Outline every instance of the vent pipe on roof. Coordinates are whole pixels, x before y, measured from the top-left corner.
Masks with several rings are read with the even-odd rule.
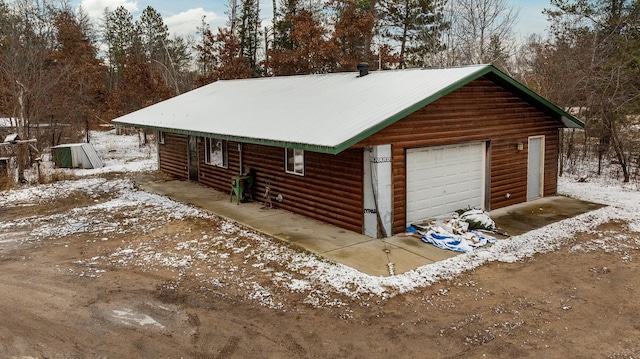
[[[357,65],[357,68],[359,72],[359,77],[361,77],[366,76],[369,72],[369,64],[365,62],[362,62]]]

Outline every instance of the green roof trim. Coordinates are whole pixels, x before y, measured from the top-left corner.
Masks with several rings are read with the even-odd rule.
[[[570,127],[584,128],[584,123],[574,116],[569,114],[530,89],[491,65],[488,65],[471,74],[453,83],[434,94],[422,100],[390,117],[356,136],[344,142],[336,147],[338,154],[357,143],[391,125],[435,101],[459,89],[473,81],[489,74],[493,74],[510,85],[514,87],[558,116],[556,119],[561,122],[567,127],[569,127],[564,119],[569,120],[571,124],[576,125]]]
[[[268,140],[259,138],[244,137],[189,130],[155,126],[134,124],[122,121],[114,120],[113,122],[120,125],[143,129],[148,129],[171,133],[175,133],[184,135],[213,138],[225,140],[252,144],[286,148],[292,148],[321,153],[332,154],[337,154],[342,151],[336,151],[336,148],[333,147],[310,144]]]

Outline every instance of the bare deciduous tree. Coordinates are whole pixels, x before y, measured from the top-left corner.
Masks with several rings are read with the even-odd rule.
[[[632,131],[640,106],[640,69],[638,65],[640,40],[637,29],[640,22],[640,4],[636,1],[618,0],[571,1],[561,0],[552,0],[553,8],[546,11],[551,21],[552,37],[545,43],[539,45],[534,61],[538,64],[547,64],[547,69],[554,69],[553,76],[546,76],[539,66],[534,67],[536,81],[550,84],[544,87],[549,92],[547,96],[568,106],[580,108],[587,123],[583,151],[589,161],[595,155],[598,165],[598,175],[603,171],[604,162],[613,150],[611,162],[617,166],[624,181],[629,182],[631,174],[630,160],[639,156],[631,152],[636,146],[634,136],[624,136]],[[573,135],[566,139],[566,155],[573,155]]]
[[[15,117],[15,125],[18,136],[23,140],[37,136],[37,133],[32,133],[44,117],[51,111],[50,104],[51,89],[58,83],[68,69],[55,63],[52,55],[56,42],[56,33],[53,25],[51,8],[45,4],[25,0],[16,2],[12,8],[3,5],[0,11],[2,34],[0,50],[0,75],[4,86],[0,87],[5,108],[0,111],[11,117]],[[31,152],[28,146],[15,145],[18,178],[21,182],[25,180],[24,174],[25,170],[31,163]]]
[[[433,65],[446,66],[487,63],[503,64],[515,51],[515,42],[514,27],[519,13],[511,6],[507,0],[449,0],[444,10],[443,21],[450,25],[448,30],[443,33],[443,42],[445,50],[433,56],[430,61]]]

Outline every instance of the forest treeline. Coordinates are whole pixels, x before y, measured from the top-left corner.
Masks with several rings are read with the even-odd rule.
[[[172,36],[161,15],[152,7],[145,8],[137,19],[124,7],[104,11],[102,18],[95,23],[82,8],[75,9],[65,0],[0,0],[0,118],[9,118],[10,123],[0,124],[15,129],[22,139],[36,138],[38,151],[58,144],[85,139],[89,131],[117,117],[215,81],[254,77],[354,71],[358,62],[368,62],[374,71],[415,67],[442,67],[484,63],[491,63],[561,107],[572,111],[587,123],[586,131],[564,131],[562,170],[575,170],[586,160],[598,162],[598,172],[614,164],[621,179],[637,178],[640,161],[640,146],[636,143],[640,96],[640,0],[552,0],[545,12],[548,18],[548,32],[520,40],[514,26],[520,16],[517,9],[504,0],[273,0],[273,19],[260,19],[259,0],[230,0],[226,27],[211,29],[205,18],[194,25],[194,36]],[[32,159],[31,148],[13,150],[21,168],[26,168]]]

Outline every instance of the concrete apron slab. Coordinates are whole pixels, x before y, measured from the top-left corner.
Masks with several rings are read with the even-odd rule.
[[[348,266],[369,275],[378,276],[390,276],[389,262],[395,274],[400,274],[428,264],[456,256],[457,252],[447,251],[422,242],[419,238],[401,234],[382,240],[372,238],[280,209],[266,209],[258,202],[236,204],[235,199],[231,202],[229,194],[196,183],[177,180],[155,181],[142,180],[138,185],[142,190],[166,196],[175,200],[201,208],[307,251],[317,254],[331,260]],[[490,212],[501,231],[514,235],[563,219],[601,207],[600,205],[559,196],[547,198]]]
[[[532,201],[514,205],[489,212],[490,217],[495,221],[499,231],[511,235],[518,235],[550,224],[604,207],[606,205],[584,201],[573,198],[562,196],[551,196],[542,198]]]

